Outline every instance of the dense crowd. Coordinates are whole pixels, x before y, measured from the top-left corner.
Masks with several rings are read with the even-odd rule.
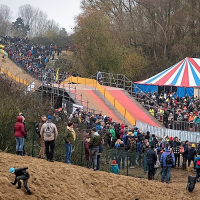
[[[152,116],[153,116],[158,120],[163,123],[166,128],[174,129],[177,130],[181,130],[200,131],[200,120],[199,116],[200,108],[200,99],[196,97],[190,97],[186,95],[185,97],[180,98],[179,96],[175,96],[174,93],[162,94],[164,93],[158,94],[155,91],[153,94],[149,93],[147,94],[141,93],[136,94],[136,99],[141,103],[142,103]]]
[[[55,44],[55,45],[50,44],[52,45],[47,46],[39,44],[36,44],[30,43],[28,38],[13,37],[9,37],[5,36],[7,37],[1,37],[1,39],[2,43],[6,45],[5,46],[4,50],[8,53],[8,57],[20,67],[36,78],[37,78],[41,81],[52,82],[60,82],[65,79],[68,75],[68,73],[66,72],[60,72],[58,73],[58,77],[56,77],[57,70],[53,67],[51,68],[47,68],[47,63],[50,61],[55,59],[55,55],[59,56],[61,54],[62,50],[62,49]]]

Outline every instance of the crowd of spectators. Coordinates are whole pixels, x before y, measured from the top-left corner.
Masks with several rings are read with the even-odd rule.
[[[190,97],[187,94],[185,97],[181,97],[181,98],[173,93],[163,94],[165,93],[157,94],[155,91],[152,95],[150,92],[148,94],[140,93],[136,93],[135,97],[149,112],[149,113],[162,123],[166,128],[178,130],[195,131],[200,131],[200,120],[199,116],[200,108],[200,99],[194,96]]]
[[[4,36],[6,37],[0,37],[2,43],[6,45],[5,46],[4,50],[8,53],[8,57],[15,63],[20,67],[26,71],[31,75],[41,81],[50,82],[56,82],[60,83],[63,80],[68,76],[68,72],[60,72],[59,71],[57,79],[56,76],[57,71],[54,67],[48,68],[47,67],[47,63],[54,60],[55,59],[55,55],[59,56],[60,55],[62,51],[61,47],[59,47],[55,44],[56,45],[50,44],[52,45],[47,46],[40,44],[36,44],[30,43],[29,39],[27,38],[13,37]]]

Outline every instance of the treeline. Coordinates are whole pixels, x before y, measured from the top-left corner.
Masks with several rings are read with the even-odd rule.
[[[49,19],[46,13],[39,9],[29,4],[26,4],[19,7],[17,15],[17,19],[14,21],[10,20],[12,19],[12,12],[10,8],[8,6],[0,4],[0,36],[15,36],[26,37],[30,38],[32,42],[39,43],[46,45],[50,45],[51,43],[56,44],[61,47],[64,47],[72,43],[72,40],[68,34],[65,28],[60,27],[58,23],[53,20]]]
[[[77,18],[77,25],[73,37],[77,45],[76,64],[77,68],[85,75],[92,75],[99,70],[103,71],[126,74],[130,78],[135,81],[149,77],[167,68],[186,57],[200,57],[200,50],[199,46],[200,36],[200,1],[182,0],[93,0],[84,0],[82,3],[82,13]]]

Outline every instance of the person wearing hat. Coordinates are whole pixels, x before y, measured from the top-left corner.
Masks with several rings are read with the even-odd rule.
[[[188,156],[188,151],[189,147],[188,149],[189,142],[187,139],[183,145],[183,150],[182,154],[183,160],[182,167],[185,171],[186,169],[186,164]]]
[[[23,123],[23,117],[21,116],[17,116],[17,121],[14,126],[14,134],[16,142],[16,151],[17,155],[18,155],[22,156],[23,154],[24,139],[26,136],[26,134]]]
[[[23,113],[19,113],[19,116],[22,116],[22,122],[24,126],[24,129],[26,134],[24,138],[25,140],[27,137],[26,125],[25,120],[25,115]],[[23,155],[26,155],[25,148],[25,142],[24,140],[23,151]]]
[[[56,125],[53,123],[52,122],[52,117],[50,114],[47,118],[47,119],[46,123],[43,124],[40,131],[41,139],[42,137],[45,142],[45,145],[46,159],[49,161],[53,162],[54,151],[55,147],[55,140],[57,139],[58,135],[58,133]]]
[[[101,138],[99,134],[98,133],[97,131],[96,133],[96,129],[94,126],[91,131],[91,138],[89,142],[89,167],[90,169],[93,163],[93,168],[95,172],[97,169],[97,158],[99,151],[99,147],[101,143]]]
[[[72,146],[75,140],[75,136],[74,135],[75,133],[73,129],[73,123],[71,122],[69,122],[66,130],[65,131],[64,135],[65,147],[66,150],[65,155],[65,161],[67,164],[71,164],[71,158],[72,150]]]
[[[117,163],[116,164],[116,160],[113,160],[111,165],[110,168],[110,172],[115,174],[119,174],[119,167]]]
[[[32,194],[29,188],[28,187],[28,180],[30,177],[29,173],[26,171],[28,168],[29,167],[21,168],[16,169],[11,167],[9,170],[9,173],[14,174],[15,174],[15,178],[14,182],[11,182],[12,185],[16,185],[17,182],[18,184],[17,189],[21,189],[21,181],[19,180],[23,180],[23,183],[26,190],[27,194],[31,195]]]
[[[197,153],[195,148],[195,144],[194,143],[190,146],[192,147],[188,149],[188,153],[187,157],[188,161],[188,169],[187,167],[188,171],[191,171],[190,166],[192,160],[194,164],[194,161],[196,154]]]

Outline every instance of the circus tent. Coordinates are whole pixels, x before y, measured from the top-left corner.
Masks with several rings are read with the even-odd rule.
[[[199,87],[200,83],[200,59],[198,58],[189,58],[187,57],[169,68],[152,77],[142,81],[135,82],[134,84],[135,92],[139,90],[135,88],[140,88],[143,92],[147,93],[148,92],[157,92],[162,89],[169,92],[170,91],[176,91],[176,95],[178,95],[181,97],[186,95],[187,94],[191,97],[194,93],[194,89],[195,87]]]

